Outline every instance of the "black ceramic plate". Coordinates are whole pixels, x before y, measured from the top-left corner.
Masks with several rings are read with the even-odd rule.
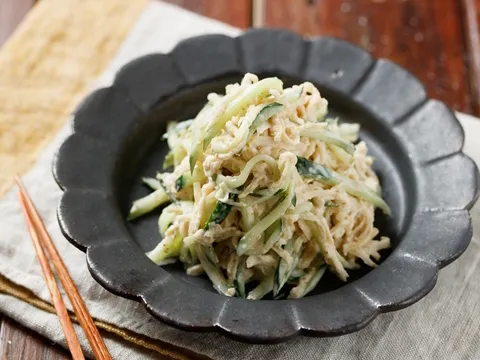
[[[335,336],[359,330],[381,313],[403,308],[419,300],[434,287],[438,270],[457,258],[468,246],[472,233],[469,211],[477,197],[478,172],[473,162],[461,152],[465,134],[453,114],[442,102],[428,99],[424,87],[414,76],[386,59],[374,60],[362,49],[333,38],[303,39],[290,32],[273,30],[254,30],[235,38],[219,35],[202,36],[183,41],[169,54],[154,54],[140,58],[128,64],[118,73],[112,86],[95,91],[77,109],[73,124],[74,132],[59,149],[54,168],[55,178],[64,191],[58,211],[58,218],[64,234],[71,243],[86,252],[88,266],[93,277],[104,287],[115,294],[143,302],[150,313],[165,323],[184,329],[198,331],[217,331],[239,340],[258,343],[282,341],[299,334],[315,336]],[[152,175],[160,168],[167,146],[159,140],[168,120],[190,118],[202,107],[209,92],[223,90],[226,84],[239,80],[246,71],[262,76],[278,75],[288,86],[308,80],[317,85],[330,104],[330,111],[346,122],[359,122],[362,128],[361,138],[365,140],[376,159],[375,168],[380,177],[386,200],[394,211],[390,218],[377,217],[381,233],[392,238],[393,248],[377,269],[354,271],[349,283],[341,283],[332,276],[326,278],[311,296],[297,300],[268,300],[254,301],[226,297],[215,293],[207,279],[187,276],[182,269],[174,266],[159,268],[143,254],[159,241],[157,223],[158,212],[131,224],[124,220],[132,200],[148,192],[140,186],[140,176]]]

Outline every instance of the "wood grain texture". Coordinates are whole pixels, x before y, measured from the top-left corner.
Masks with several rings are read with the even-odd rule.
[[[35,3],[35,0],[0,0],[0,46],[4,43],[6,39],[10,36],[17,26]]]
[[[470,89],[472,97],[473,112],[478,115],[480,115],[480,2],[477,0],[463,0],[462,3],[463,7],[465,32],[466,44],[468,53],[469,67]]]
[[[224,0],[164,0],[164,1],[181,7],[196,13],[218,20],[243,29],[249,27],[251,24],[251,18],[252,0],[230,0],[232,1]]]
[[[338,37],[359,45],[377,57],[389,58],[412,72],[426,85],[429,95],[444,101],[455,109],[471,113],[474,101],[470,92],[469,75],[463,29],[463,14],[461,2],[457,0],[341,0],[266,0],[265,17],[265,26],[288,28],[305,35],[328,35]]]
[[[0,360],[26,359],[31,360],[65,360],[71,358],[67,352],[58,346],[54,346],[51,342],[28,330],[13,321],[4,318],[0,330]]]

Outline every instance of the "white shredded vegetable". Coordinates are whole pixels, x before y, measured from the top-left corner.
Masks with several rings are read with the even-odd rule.
[[[194,276],[206,274],[219,292],[225,295],[259,299],[272,292],[277,297],[300,298],[313,290],[327,269],[346,281],[350,271],[364,265],[375,267],[380,259],[382,250],[390,247],[390,239],[380,235],[374,224],[376,207],[389,216],[390,209],[382,197],[378,178],[372,169],[373,160],[364,142],[358,142],[359,124],[340,124],[337,119],[326,119],[328,103],[313,84],[308,82],[285,89],[279,78],[258,79],[254,74],[246,74],[241,83],[228,85],[224,94],[209,94],[207,103],[196,117],[183,123],[171,123],[165,136],[171,150],[165,162],[173,168],[173,172],[159,174],[156,180],[149,178],[147,183],[157,191],[133,204],[131,218],[140,216],[168,201],[173,202],[163,210],[159,220],[159,232],[163,239],[148,255],[155,262],[161,264],[178,260],[183,263],[188,274]]]

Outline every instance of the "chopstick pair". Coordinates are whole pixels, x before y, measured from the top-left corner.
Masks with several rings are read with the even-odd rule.
[[[48,232],[22,182],[17,175],[15,179],[19,189],[19,197],[25,219],[43,274],[51,295],[52,300],[64,332],[69,349],[74,360],[81,360],[85,359],[77,336],[75,332],[59,290],[52,270],[48,261],[48,257],[45,253],[46,248],[49,257],[62,284],[69,298],[79,322],[84,331],[93,351],[96,359],[111,359],[109,352],[94,322],[89,313],[87,308],[67,270],[65,265],[48,233]]]

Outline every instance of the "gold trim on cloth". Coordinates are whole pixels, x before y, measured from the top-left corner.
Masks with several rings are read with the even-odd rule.
[[[42,0],[37,3],[14,34],[0,50],[0,198],[13,185],[13,174],[22,174],[28,171],[47,145],[67,121],[78,102],[92,83],[107,66],[147,4],[147,0]],[[143,348],[155,351],[169,359],[184,360],[195,358],[204,358],[191,352],[104,322],[96,320],[97,326],[103,331]],[[54,313],[53,306],[39,298],[29,290],[14,283],[0,274],[0,292],[13,296],[47,312]],[[75,316],[70,315],[75,322]]]
[[[173,345],[161,342],[160,340],[150,338],[120,327],[110,324],[106,322],[94,319],[96,325],[102,332],[111,334],[136,345],[143,348],[155,351],[164,356],[164,359],[181,360],[201,359],[206,360],[210,358],[191,353],[187,355],[182,353],[191,352],[185,349],[179,349]],[[55,313],[55,308],[50,303],[46,302],[38,297],[30,290],[14,283],[0,274],[0,293],[8,294],[42,310],[51,313]],[[69,311],[70,319],[78,324],[75,314]]]

